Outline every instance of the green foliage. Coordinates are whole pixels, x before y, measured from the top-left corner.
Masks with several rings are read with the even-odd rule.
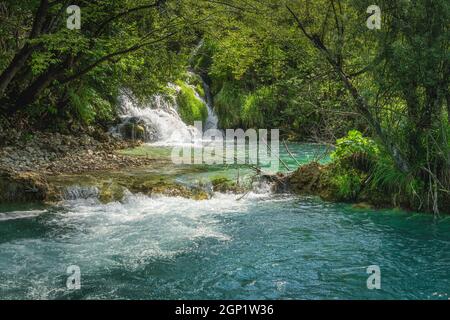
[[[46,6],[49,2],[32,0],[19,3],[10,1],[0,3],[0,19],[2,23],[0,30],[0,74],[12,70],[12,77],[0,78],[3,82],[0,86],[0,112],[11,114],[21,111],[30,122],[39,122],[40,127],[53,127],[56,122],[91,124],[104,121],[110,121],[114,117],[119,88],[127,87],[140,99],[144,99],[153,93],[160,92],[167,84],[179,78],[181,73],[185,71],[190,50],[189,46],[194,38],[188,17],[190,13],[186,11],[183,23],[176,18],[178,13],[188,8],[171,0],[162,3],[151,0],[121,1],[110,1],[107,5],[103,2],[82,1],[77,3],[82,9],[82,28],[78,30],[69,30],[66,26],[65,11],[67,4],[63,1],[51,2],[44,14],[37,15],[39,5]],[[33,22],[43,19],[42,28],[37,29],[31,34]],[[25,59],[14,60],[15,55]]]
[[[425,202],[422,198],[425,193],[424,183],[417,179],[412,172],[404,173],[397,168],[392,158],[385,150],[381,148],[372,140],[363,136],[358,130],[351,130],[346,137],[337,140],[336,150],[331,155],[334,165],[329,181],[332,186],[337,199],[345,201],[364,200],[373,201],[375,196],[378,202],[394,205],[401,205],[412,208],[418,208]]]
[[[334,188],[335,195],[338,201],[352,201],[356,200],[362,188],[364,180],[364,174],[354,169],[349,170],[344,170],[340,172],[333,174],[330,180],[331,188]]]
[[[196,92],[204,99],[206,98],[204,89],[202,85],[201,84],[197,84],[195,87]]]
[[[208,116],[208,111],[205,103],[196,96],[194,88],[181,81],[177,81],[177,85],[181,88],[176,98],[178,106],[178,112],[183,121],[188,124],[193,125],[195,121],[201,121],[205,123]]]
[[[241,123],[240,115],[243,102],[245,97],[243,92],[241,88],[231,82],[225,82],[221,89],[218,93],[214,98],[214,107],[219,119],[219,127],[224,128],[236,128],[240,127]]]
[[[201,39],[200,45],[195,53],[191,58],[189,62],[193,69],[197,74],[207,75],[210,69],[213,62],[213,58],[212,57],[216,49],[215,47],[215,43],[209,39]]]
[[[32,55],[31,66],[31,70],[34,76],[35,75],[39,75],[45,71],[50,65],[58,62],[59,60],[50,52],[34,52]]]
[[[219,28],[211,24],[206,24],[204,41],[191,62],[193,69],[207,75],[214,97],[216,110],[218,114],[220,128],[245,127],[260,127],[281,129],[281,134],[290,138],[307,140],[314,136],[323,136],[327,129],[336,135],[341,135],[354,126],[359,119],[348,117],[343,122],[338,114],[326,110],[340,111],[348,108],[348,96],[343,94],[342,85],[339,80],[332,77],[320,77],[319,74],[330,72],[323,65],[314,70],[316,62],[323,64],[305,39],[301,38],[291,22],[287,19],[288,15],[285,5],[281,2],[264,0],[248,2],[248,7],[236,1],[230,1],[238,7],[247,7],[247,10],[237,11],[221,5],[214,6],[220,12],[215,14],[216,25],[223,26]],[[315,6],[314,10],[321,12],[322,3]]]
[[[360,131],[356,130],[350,130],[346,136],[336,141],[336,148],[331,155],[332,160],[337,161],[343,161],[355,156],[356,155],[362,155],[372,159],[379,154],[379,148],[375,142],[372,139],[364,137]]]
[[[265,128],[267,123],[269,123],[272,115],[273,115],[276,108],[276,102],[274,98],[274,93],[271,87],[263,87],[253,92],[248,94],[245,99],[241,112],[241,117],[244,127],[249,128]]]
[[[205,92],[203,86],[203,82],[200,76],[199,75],[194,73],[188,72],[185,78],[185,82],[191,86],[194,87],[196,92],[204,99],[205,99]]]
[[[76,118],[83,124],[91,124],[95,121],[101,122],[102,121],[111,121],[114,115],[112,106],[109,102],[104,100],[95,90],[89,87],[83,87],[76,92],[72,90],[68,90],[69,99],[70,103],[71,111]]]
[[[374,165],[371,171],[369,183],[370,187],[374,190],[382,191],[392,196],[407,199],[412,202],[415,198],[419,198],[423,196],[424,186],[422,182],[421,182],[410,173],[404,173],[398,170],[390,157],[386,154],[382,154]]]

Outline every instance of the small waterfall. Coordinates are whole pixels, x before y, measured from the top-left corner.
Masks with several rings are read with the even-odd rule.
[[[127,90],[123,90],[120,100],[121,106],[120,118],[122,122],[116,127],[111,130],[113,134],[119,135],[128,139],[140,139],[153,145],[162,146],[174,146],[178,145],[189,144],[202,136],[202,134],[197,128],[185,124],[180,117],[177,111],[178,107],[176,101],[176,96],[167,94],[155,94],[144,104],[138,102]],[[193,87],[196,97],[206,105],[208,110],[208,116],[204,130],[213,128],[217,128],[218,121],[211,104],[212,99],[209,87],[204,82],[207,97],[206,101],[197,93]],[[169,87],[179,93],[180,88],[172,84],[168,84]]]
[[[203,77],[201,77],[204,90],[205,94],[206,104],[208,112],[208,117],[205,126],[205,130],[212,129],[217,129],[218,127],[218,118],[213,109],[213,101],[212,94],[210,88],[208,84]]]
[[[201,135],[195,127],[186,125],[181,119],[177,111],[176,97],[168,94],[156,94],[151,97],[147,103],[141,104],[128,93],[124,91],[120,98],[121,102],[121,113],[120,117],[122,121],[117,127],[113,129],[113,133],[119,134],[123,137],[131,139],[140,139],[148,143],[164,146],[172,146],[191,142],[191,138]],[[171,85],[172,88],[179,90],[177,86]]]
[[[97,187],[93,186],[84,186],[75,185],[67,187],[63,192],[62,197],[63,200],[72,200],[85,199],[98,198],[100,193],[99,189]]]

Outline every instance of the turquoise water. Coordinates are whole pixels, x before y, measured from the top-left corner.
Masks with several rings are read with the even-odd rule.
[[[272,194],[263,186],[242,198],[236,195],[216,194],[211,200],[197,201],[187,199],[130,195],[121,203],[100,204],[96,199],[81,199],[63,202],[58,207],[41,207],[32,205],[0,207],[0,298],[5,299],[448,299],[450,294],[450,217],[441,217],[390,210],[366,210],[354,209],[349,205],[327,203],[315,198]],[[81,290],[66,289],[67,266],[78,265],[81,271]],[[369,265],[378,265],[381,270],[381,290],[368,290],[366,283],[368,276],[366,270]],[[182,180],[199,177],[183,173],[176,178]]]

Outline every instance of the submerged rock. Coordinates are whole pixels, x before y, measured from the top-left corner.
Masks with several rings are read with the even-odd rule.
[[[205,191],[200,188],[189,188],[183,185],[178,184],[170,182],[162,181],[153,181],[149,180],[151,181],[137,182],[131,185],[129,189],[132,193],[142,193],[148,195],[163,195],[173,197],[180,197],[192,199],[197,200],[206,200],[210,198],[209,194]]]
[[[240,185],[236,182],[229,179],[225,177],[217,177],[219,178],[214,178],[211,182],[213,189],[214,192],[229,193],[240,193],[245,191],[245,188]]]

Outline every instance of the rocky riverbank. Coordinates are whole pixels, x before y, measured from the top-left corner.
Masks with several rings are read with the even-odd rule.
[[[64,135],[57,133],[50,133],[36,132],[35,134],[10,140],[8,143],[0,148],[0,170],[14,173],[33,172],[43,175],[50,175],[82,173],[87,171],[108,170],[112,170],[127,167],[137,167],[154,163],[156,159],[145,157],[138,157],[123,155],[116,151],[137,146],[142,142],[136,141],[125,141],[114,137],[105,133],[98,133],[93,136],[86,134],[81,134],[80,136],[68,135]],[[11,130],[9,135],[14,137],[14,130]]]
[[[117,151],[141,145],[141,141],[126,141],[112,136],[101,131],[97,131],[90,134],[84,133],[77,135],[66,135],[58,133],[40,132],[20,136],[16,130],[12,129],[2,133],[0,149],[0,202],[27,201],[44,201],[50,198],[54,198],[52,188],[47,182],[49,177],[61,175],[80,174],[99,171],[115,170],[152,165],[163,160],[146,156],[133,156],[121,154]]]

